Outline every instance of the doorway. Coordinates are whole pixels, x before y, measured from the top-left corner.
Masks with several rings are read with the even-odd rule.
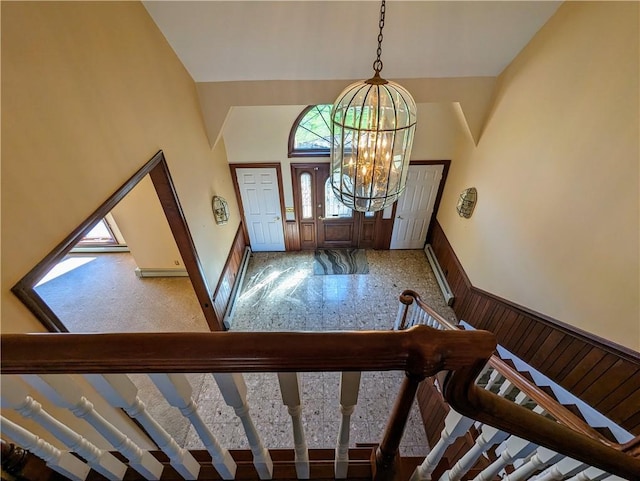
[[[204,271],[201,265],[173,184],[163,152],[160,151],[140,169],[46,256],[21,279],[11,290],[40,321],[50,332],[68,332],[67,328],[57,315],[35,289],[36,284],[76,246],[80,240],[128,194],[138,185],[148,180],[156,193],[188,276],[201,310],[210,330],[224,330],[222,323],[217,317],[213,307],[204,275]]]

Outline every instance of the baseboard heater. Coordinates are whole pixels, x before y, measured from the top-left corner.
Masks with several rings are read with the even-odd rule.
[[[433,250],[430,244],[427,244],[424,249],[426,255],[429,263],[433,271],[446,303],[450,306],[454,300],[454,296],[449,286],[445,276],[440,266]]]
[[[236,300],[241,290],[244,278],[252,251],[250,247],[246,245],[240,267],[232,288],[229,300],[223,320],[224,326],[228,329],[230,329]]]

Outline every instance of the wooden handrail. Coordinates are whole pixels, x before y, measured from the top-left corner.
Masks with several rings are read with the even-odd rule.
[[[506,363],[496,355],[492,355],[488,364],[511,382],[521,391],[543,408],[559,422],[574,430],[599,441],[602,443],[623,451],[631,452],[630,443],[620,444],[607,438],[574,413],[565,407],[535,384],[525,377],[518,371]],[[406,305],[410,304],[409,300],[415,301],[417,305],[449,330],[464,330],[459,326],[452,323],[438,314],[420,298],[419,294],[411,290],[405,290],[401,295],[401,302]]]
[[[485,364],[496,345],[494,336],[487,332],[439,331],[426,326],[417,326],[407,331],[312,332],[215,333],[84,334],[10,334],[1,336],[1,370],[2,374],[85,373],[115,373],[200,372],[226,373],[243,372],[370,371],[403,370],[406,376],[375,457],[374,481],[393,481],[397,471],[397,452],[419,381],[442,370],[448,371],[460,369],[472,362]]]
[[[478,363],[473,366],[450,373],[445,381],[443,388],[443,395],[452,408],[461,414],[528,440],[545,447],[629,480],[636,481],[640,480],[640,459],[626,454],[569,428],[475,385],[475,378],[482,372],[483,365]]]
[[[525,377],[518,371],[514,369],[497,356],[493,355],[489,361],[489,365],[495,369],[521,391],[534,401],[559,422],[574,430],[599,441],[602,443],[617,449],[622,449],[622,445],[610,440],[594,429],[581,418],[571,411],[566,408],[556,400]]]
[[[480,359],[487,361],[496,346],[494,335],[485,331],[439,331],[423,325],[404,331],[266,332],[154,333],[82,334],[55,333],[19,334],[5,334],[1,336],[1,374],[79,373],[234,372],[376,371],[401,370],[415,375],[430,376],[442,370],[456,370]]]
[[[476,367],[475,374],[463,374],[459,371],[450,374],[445,380],[442,391],[447,402],[459,413],[532,441],[600,468],[606,471],[633,479],[640,479],[639,436],[624,444],[612,442],[531,382],[497,356],[492,354],[489,364],[518,388],[554,417],[556,421],[546,418],[475,385],[475,380],[480,373],[483,366]],[[400,302],[408,306],[413,302],[448,330],[463,330],[458,326],[445,319],[426,304],[414,290],[404,290],[400,297]],[[474,381],[466,389],[461,385],[473,376]],[[532,435],[540,425],[541,436],[536,439]],[[597,461],[583,454],[590,452]],[[623,471],[617,472],[619,465]],[[462,375],[464,379],[455,379]]]
[[[447,320],[430,307],[429,305],[424,302],[418,293],[412,290],[404,290],[400,295],[399,299],[402,304],[409,305],[414,302],[424,311],[437,321],[440,324],[444,326],[449,330],[461,330],[459,326]]]
[[[368,371],[403,370],[413,377],[431,376],[442,370],[450,371],[442,389],[446,399],[458,412],[568,455],[617,475],[640,481],[640,460],[585,436],[476,386],[475,380],[496,348],[495,337],[487,331],[436,330],[425,326],[417,326],[404,331],[319,332],[207,333],[74,334],[4,334],[0,341],[1,374],[203,372]]]

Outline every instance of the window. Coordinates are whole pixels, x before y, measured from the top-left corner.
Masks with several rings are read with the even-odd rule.
[[[341,203],[336,196],[333,191],[331,184],[331,179],[327,178],[325,185],[325,217],[337,217],[348,218],[352,217],[352,210]]]
[[[78,242],[78,246],[80,247],[88,245],[119,245],[107,221],[103,218]]]
[[[289,157],[301,157],[305,156],[326,157],[330,156],[331,138],[331,104],[325,104],[323,105],[313,105],[306,108],[297,118],[292,127],[289,138]]]
[[[300,184],[302,215],[302,219],[309,219],[313,218],[312,209],[313,204],[311,183],[312,177],[310,173],[306,172],[300,175]]]

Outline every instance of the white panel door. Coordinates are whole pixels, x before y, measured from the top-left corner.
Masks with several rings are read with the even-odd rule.
[[[249,235],[251,248],[254,251],[284,251],[285,247],[280,198],[276,168],[236,168],[236,175],[242,201],[247,230]]]
[[[423,249],[427,233],[444,167],[443,165],[416,165],[409,167],[406,189],[398,201],[390,245],[390,249]]]

